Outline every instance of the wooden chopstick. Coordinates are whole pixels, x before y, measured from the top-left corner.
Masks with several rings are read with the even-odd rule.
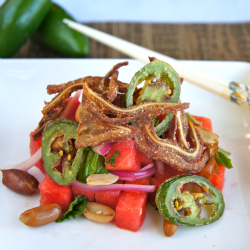
[[[250,88],[242,84],[237,83],[226,79],[221,79],[210,76],[194,70],[184,65],[178,60],[154,51],[132,43],[98,30],[92,28],[64,18],[63,22],[67,24],[71,28],[85,35],[127,55],[131,57],[139,60],[143,62],[148,63],[149,61],[149,57],[155,57],[168,63],[177,71],[177,73],[187,81],[207,90],[228,100],[230,100],[250,110]]]

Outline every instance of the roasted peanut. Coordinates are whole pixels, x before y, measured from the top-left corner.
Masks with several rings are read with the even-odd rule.
[[[62,209],[58,204],[54,203],[50,204],[48,204],[33,208],[26,211],[20,215],[19,220],[26,225],[30,227],[37,227],[45,225],[52,222],[56,221],[59,217],[61,215]]]
[[[164,220],[163,227],[164,232],[165,236],[170,237],[177,231],[178,227],[179,226],[166,220]]]
[[[89,202],[87,206],[84,210],[84,216],[90,220],[95,222],[102,223],[106,223],[111,221],[115,216],[115,211],[111,208],[105,205],[94,202]]]
[[[34,176],[31,175],[27,172],[22,170],[16,169],[10,169],[6,170],[1,170],[3,175],[2,180],[3,185],[4,185],[8,188],[17,193],[22,194],[28,195],[34,193],[38,188],[39,183]]]
[[[105,185],[109,185],[116,182],[119,178],[119,176],[109,173],[105,174],[90,174],[87,178],[86,180],[88,185],[92,186]]]

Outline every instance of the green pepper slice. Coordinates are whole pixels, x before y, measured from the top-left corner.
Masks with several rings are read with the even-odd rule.
[[[156,195],[156,204],[159,211],[163,218],[173,223],[184,226],[200,226],[210,224],[218,220],[222,216],[224,211],[225,205],[222,193],[216,188],[206,179],[200,176],[192,175],[188,174],[184,174],[167,179],[159,188]],[[181,191],[184,185],[189,183],[193,183],[198,184],[202,191],[198,193],[191,193],[187,191]],[[202,216],[202,208],[207,207],[205,206],[209,206],[211,210],[208,216]]]
[[[18,50],[36,30],[48,12],[51,6],[51,0],[8,0],[1,6],[0,11],[0,58],[8,58],[13,56]]]
[[[61,163],[62,155],[60,155],[60,152],[53,152],[52,147],[53,142],[59,137],[63,137],[61,142],[62,144],[62,152],[69,153],[72,151],[70,147],[73,146],[69,143],[77,138],[77,131],[78,123],[72,121],[64,118],[58,118],[49,122],[48,122],[43,132],[42,146],[41,148],[43,161],[46,173],[50,176],[51,179],[60,185],[68,185],[74,181],[77,175],[80,165],[83,156],[84,148],[78,149],[75,156],[73,160],[66,160],[62,165],[62,173],[57,168]]]
[[[132,79],[125,95],[124,106],[129,107],[133,105],[133,94],[137,86],[145,80],[154,82],[165,83],[165,85],[161,84],[159,88],[150,85],[146,86],[143,92],[141,97],[141,101],[148,100],[156,101],[158,102],[162,102],[177,103],[179,99],[181,88],[181,83],[179,75],[177,73],[170,65],[163,61],[156,59],[146,65],[135,74]],[[173,117],[173,113],[169,113],[171,114],[166,115],[165,119],[155,127],[155,130],[158,135],[162,133],[166,128],[169,123]],[[166,93],[168,89],[170,91],[170,95],[166,99]]]

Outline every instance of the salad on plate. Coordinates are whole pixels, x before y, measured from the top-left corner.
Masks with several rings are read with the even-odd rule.
[[[155,58],[150,58],[150,62],[134,74],[129,84],[118,80],[119,68],[128,64],[127,62],[117,63],[104,77],[89,76],[58,85],[47,85],[47,93],[55,95],[50,102],[46,102],[42,112],[43,116],[35,130],[30,133],[30,158],[18,164],[6,166],[2,171],[2,183],[8,188],[25,196],[40,191],[40,205],[23,212],[18,219],[26,225],[32,227],[42,226],[54,222],[60,223],[81,215],[96,223],[113,223],[119,228],[136,232],[140,230],[146,215],[146,204],[151,203],[163,218],[163,231],[166,236],[172,236],[180,226],[194,227],[210,224],[221,218],[225,209],[225,205],[222,193],[225,169],[233,167],[229,158],[230,153],[219,147],[219,136],[212,131],[212,123],[209,118],[197,116],[186,111],[192,103],[182,103],[180,97],[182,80],[170,65]],[[35,166],[44,173],[44,179],[40,182],[26,171]]]

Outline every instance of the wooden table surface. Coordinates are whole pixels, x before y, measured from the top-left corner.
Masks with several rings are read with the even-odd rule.
[[[226,24],[163,24],[141,23],[87,23],[86,25],[97,29],[156,51],[177,59],[192,60],[211,60],[234,61],[245,61],[250,62],[250,23]],[[34,39],[30,39],[14,56],[14,58],[66,58],[46,48],[38,42],[34,41]],[[91,51],[88,58],[128,58],[127,56],[91,39],[90,41]]]

